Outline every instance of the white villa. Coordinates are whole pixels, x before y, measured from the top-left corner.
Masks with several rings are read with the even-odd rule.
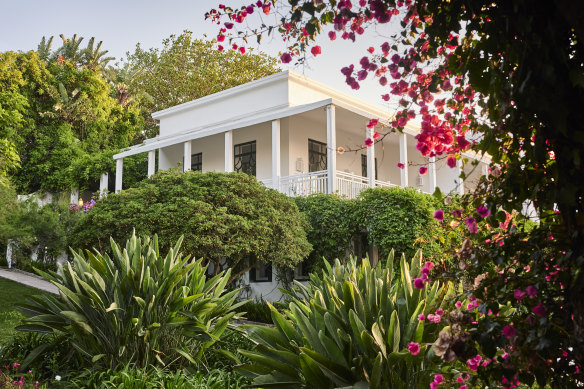
[[[148,175],[154,175],[156,164],[160,170],[181,166],[185,170],[243,172],[253,175],[267,186],[292,196],[305,195],[318,192],[335,193],[352,198],[365,188],[381,186],[411,186],[432,194],[437,186],[445,193],[464,193],[473,188],[481,174],[485,174],[489,161],[469,153],[463,156],[470,160],[479,159],[479,167],[461,163],[454,169],[449,168],[444,161],[424,157],[415,149],[417,128],[408,126],[403,133],[391,134],[366,149],[363,141],[372,134],[366,127],[370,119],[379,118],[382,125],[391,116],[390,112],[290,71],[286,71],[154,113],[152,117],[160,122],[160,135],[115,155],[116,165],[115,192],[122,190],[124,158],[139,153],[148,153]],[[263,268],[250,278],[257,280],[251,284],[254,294],[272,300],[279,298],[280,293]],[[107,175],[103,175],[99,189],[107,189]],[[418,167],[424,165],[430,170],[424,175],[420,175]],[[458,179],[462,168],[467,177],[463,182]],[[396,165],[401,162],[406,167],[401,169]]]

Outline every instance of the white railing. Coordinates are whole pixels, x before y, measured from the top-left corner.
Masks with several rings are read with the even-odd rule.
[[[283,177],[280,178],[280,191],[290,196],[307,196],[314,193],[328,193],[328,170],[314,172],[297,174]],[[335,177],[337,190],[336,194],[349,198],[356,198],[360,192],[368,188],[369,184],[368,178],[351,173],[336,171]],[[375,180],[375,187],[392,187],[398,185],[383,181]],[[262,180],[266,186],[271,186],[271,180]]]
[[[339,195],[344,196],[348,198],[356,198],[360,192],[368,188],[369,186],[367,177],[365,177],[350,173],[338,171],[336,171],[336,181],[337,191]]]
[[[272,188],[273,186],[273,180],[270,178],[266,178],[268,179],[258,179],[259,182],[263,183],[265,187]]]
[[[319,171],[286,176],[280,178],[280,191],[290,196],[307,196],[314,193],[328,193],[328,172],[325,170]]]

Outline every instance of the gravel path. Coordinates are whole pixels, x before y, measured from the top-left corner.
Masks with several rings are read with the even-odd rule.
[[[58,288],[43,278],[37,275],[16,269],[0,269],[0,277],[4,278],[51,293],[58,294]]]

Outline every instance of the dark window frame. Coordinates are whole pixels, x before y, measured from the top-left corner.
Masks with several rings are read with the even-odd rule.
[[[308,138],[308,171],[311,172],[327,170],[328,164],[327,146],[326,143],[321,142]]]
[[[247,142],[241,143],[234,146],[234,172],[241,172],[245,173],[249,175],[256,176],[257,172],[257,165],[256,152],[257,148],[256,141],[255,140]],[[248,145],[251,146],[251,151],[242,151],[243,148]],[[244,157],[249,157],[248,161],[244,163]]]
[[[266,263],[259,260],[254,267],[249,271],[249,279],[250,283],[272,282],[272,263],[270,262]],[[263,267],[266,275],[265,277],[259,277],[261,271],[261,267]]]
[[[194,171],[198,171],[202,172],[202,152],[198,153],[196,153],[191,155],[191,170]]]
[[[367,177],[367,155],[365,154],[361,154],[362,174],[363,177]],[[374,160],[375,166],[375,180],[378,180],[378,168],[377,159],[375,156]]]

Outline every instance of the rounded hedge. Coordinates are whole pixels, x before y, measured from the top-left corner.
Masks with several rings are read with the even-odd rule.
[[[138,235],[158,235],[161,251],[167,250],[180,236],[184,235],[183,253],[210,261],[222,269],[229,267],[243,273],[251,264],[244,259],[268,261],[280,266],[292,266],[302,260],[310,251],[311,247],[306,238],[307,223],[292,199],[257,182],[255,178],[242,173],[184,172],[163,171],[131,188],[116,194],[111,194],[96,203],[85,219],[74,228],[72,240],[74,248],[90,248],[107,249],[110,236],[117,240],[123,241],[129,237],[134,229]]]

